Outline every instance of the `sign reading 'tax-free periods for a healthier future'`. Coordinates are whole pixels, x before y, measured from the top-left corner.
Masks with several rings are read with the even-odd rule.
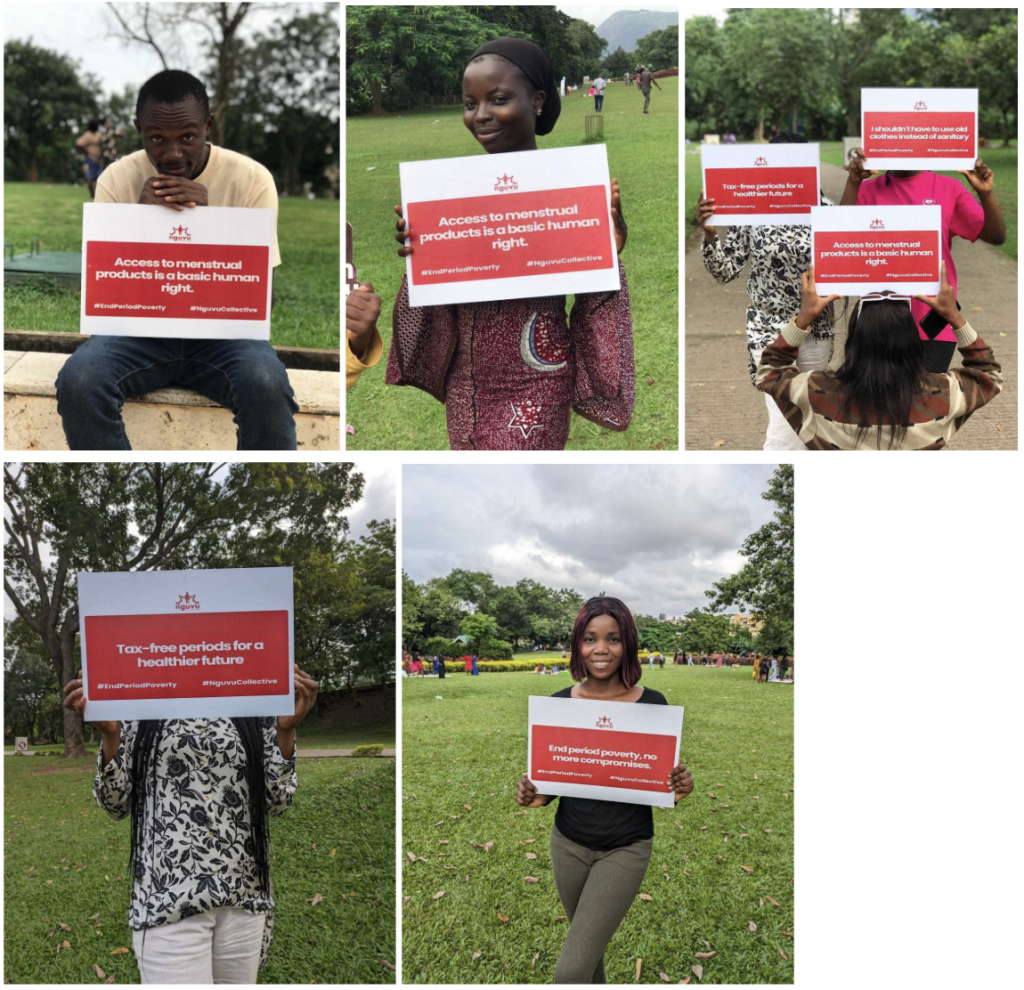
[[[808,224],[810,208],[820,205],[819,161],[819,144],[701,145],[704,197],[714,200],[715,211],[708,223],[733,225]]]
[[[411,232],[406,268],[411,307],[618,290],[619,284],[617,254],[610,214],[610,182],[605,145],[589,146],[404,163],[399,164],[403,215]]]
[[[902,294],[936,294],[940,287],[941,239],[941,206],[876,205],[872,206],[818,207],[811,212],[812,252],[816,289],[821,296],[833,293],[860,295],[871,292],[890,291]]]
[[[866,168],[881,170],[944,170],[973,169],[977,156],[978,89],[867,88],[861,90],[862,139]]]
[[[154,205],[130,204],[85,204],[83,218],[83,254],[80,327],[87,334],[214,339],[245,338],[269,340],[274,232],[274,210],[258,208],[199,207],[181,212]]]
[[[539,794],[558,795],[672,808],[676,800],[667,780],[677,764],[683,720],[683,707],[642,705],[579,699],[530,696],[529,700],[528,757],[528,776]]]
[[[293,715],[294,711],[293,678],[293,576],[291,567],[78,574],[83,679],[89,720]]]

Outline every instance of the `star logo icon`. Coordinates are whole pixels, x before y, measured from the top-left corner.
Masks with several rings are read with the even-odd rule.
[[[539,404],[535,404],[532,399],[528,399],[521,403],[510,403],[513,414],[508,429],[520,429],[524,439],[528,439],[533,430],[543,428],[540,422],[540,416],[543,406]]]

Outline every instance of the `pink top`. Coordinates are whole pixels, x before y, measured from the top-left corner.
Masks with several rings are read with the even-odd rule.
[[[923,171],[913,177],[898,177],[890,173],[862,182],[858,191],[858,205],[937,205],[941,207],[942,258],[946,266],[947,278],[956,295],[957,275],[951,252],[952,237],[957,236],[973,242],[977,240],[984,226],[984,210],[976,198],[957,179],[927,171]],[[929,311],[928,305],[912,299],[911,304],[914,320],[919,324]],[[934,339],[952,341],[957,340],[951,326],[947,325]],[[928,339],[926,334],[918,328],[922,339]]]

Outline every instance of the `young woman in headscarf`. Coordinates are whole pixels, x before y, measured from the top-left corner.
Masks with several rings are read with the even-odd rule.
[[[555,968],[554,982],[576,984],[607,983],[603,954],[641,887],[654,847],[654,827],[651,806],[561,796],[551,832],[550,857],[556,886],[570,925]],[[643,671],[638,655],[638,634],[630,610],[620,599],[606,597],[591,598],[577,614],[571,639],[570,675],[577,684],[555,693],[553,697],[624,703],[667,705],[665,697],[659,692],[638,686]],[[549,804],[555,798],[541,794],[525,772],[517,786],[515,801],[524,808],[537,808]],[[665,786],[677,802],[692,792],[695,783],[688,769],[680,762],[669,774]]]
[[[410,307],[405,277],[393,310],[393,332],[386,382],[419,387],[445,404],[451,450],[562,450],[568,438],[571,408],[585,418],[611,430],[625,431],[631,418],[635,393],[632,329],[627,281],[620,257],[618,291],[578,294],[567,320],[565,296],[556,296],[431,307]],[[540,47],[520,39],[506,38],[487,43],[476,50],[463,73],[464,124],[488,154],[537,150],[537,136],[551,133],[560,114],[560,97],[550,63]],[[617,180],[611,179],[611,216],[618,254],[627,243]],[[416,232],[408,229],[396,205],[398,253],[403,258],[415,250]]]
[[[269,817],[281,816],[289,806],[296,788],[295,743],[296,729],[317,699],[318,683],[295,667],[295,713],[290,716],[93,722],[102,736],[94,794],[101,807],[116,821],[131,816],[129,872],[132,878],[129,920],[141,982],[169,984],[255,983],[258,968],[266,961],[272,935],[274,904],[269,874]],[[64,706],[88,718],[83,683],[79,677],[64,688]]]

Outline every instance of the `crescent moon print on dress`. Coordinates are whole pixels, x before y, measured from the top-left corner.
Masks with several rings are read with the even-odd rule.
[[[556,371],[565,367],[569,352],[569,343],[562,332],[555,336],[550,320],[541,318],[545,315],[535,311],[526,322],[523,329],[520,347],[521,356],[526,364],[539,371]]]

